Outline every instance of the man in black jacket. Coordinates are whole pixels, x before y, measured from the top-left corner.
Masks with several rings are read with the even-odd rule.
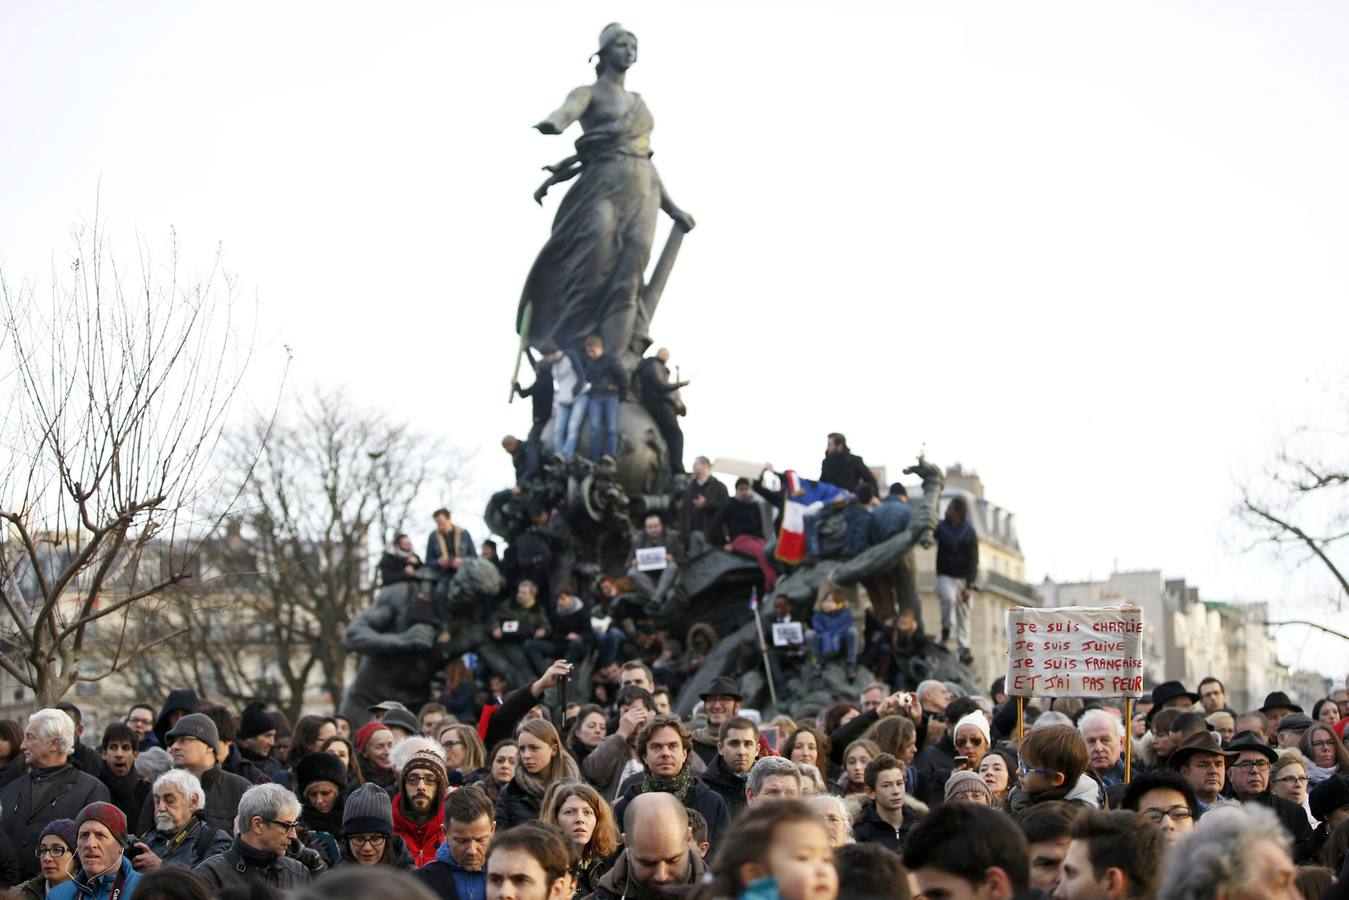
[[[950,500],[944,517],[935,531],[937,546],[936,573],[936,590],[941,606],[942,628],[941,640],[944,645],[950,640],[952,613],[954,608],[957,639],[960,661],[968,665],[974,661],[970,647],[970,603],[978,571],[978,537],[970,520],[967,503],[963,497],[955,497]]]
[[[137,738],[129,727],[121,723],[113,723],[105,729],[101,745],[102,765],[99,778],[109,790],[110,801],[121,810],[129,822],[134,821],[150,791],[150,786],[141,780],[135,769]]]
[[[766,556],[763,519],[754,497],[752,486],[749,479],[742,477],[736,480],[734,496],[720,507],[708,530],[708,539],[728,551],[752,557],[758,562],[763,573],[765,593],[771,591],[776,584],[778,573]]]
[[[575,665],[585,658],[594,642],[594,633],[591,625],[589,608],[569,586],[563,586],[556,591],[555,599],[546,611],[550,629],[544,638],[532,638],[524,642],[524,651],[536,675],[543,675],[555,659],[563,658]]]
[[[512,382],[512,389],[522,397],[532,397],[531,411],[532,417],[531,427],[523,446],[525,460],[522,471],[517,471],[517,482],[533,477],[540,471],[542,448],[542,434],[551,417],[554,403],[554,383],[552,375],[552,366],[563,355],[554,348],[551,352],[546,352],[535,364],[535,381],[529,388],[522,388],[517,380]]]
[[[606,355],[603,341],[599,336],[593,335],[585,340],[585,377],[590,386],[587,412],[589,428],[590,458],[597,463],[606,457],[611,461],[617,457],[619,446],[619,411],[621,402],[627,392],[629,378],[617,356]],[[605,434],[603,445],[600,439],[602,426]]]
[[[820,481],[833,485],[854,493],[864,484],[871,488],[873,496],[880,494],[875,477],[860,456],[852,453],[848,447],[845,436],[840,433],[830,433],[827,439],[826,455],[822,463]]]
[[[58,709],[42,709],[30,716],[24,734],[22,749],[27,770],[0,789],[0,824],[18,856],[20,875],[25,881],[38,875],[38,865],[35,853],[41,833],[48,823],[59,818],[76,819],[83,808],[90,803],[109,800],[108,788],[95,777],[75,767],[70,760],[75,741],[74,723],[67,714]]]
[[[728,500],[729,495],[725,485],[712,476],[710,460],[704,456],[697,456],[693,463],[693,477],[685,489],[679,512],[679,529],[687,541],[688,553],[690,557],[699,555],[708,547],[709,540],[706,534],[720,507]]]
[[[241,798],[252,785],[240,776],[227,772],[216,763],[219,750],[219,734],[214,721],[204,714],[195,713],[180,718],[166,735],[169,751],[176,767],[185,769],[197,777],[202,786],[206,802],[200,816],[213,828],[228,831],[232,830],[236,810]],[[137,833],[146,833],[154,827],[153,796],[142,805],[136,829]]]
[[[1320,848],[1304,810],[1299,805],[1270,793],[1271,766],[1279,758],[1274,750],[1252,733],[1246,732],[1235,735],[1226,749],[1232,760],[1227,767],[1230,792],[1235,799],[1243,803],[1256,803],[1271,809],[1278,817],[1283,826],[1293,838],[1292,855],[1295,863],[1301,865],[1310,862]]]
[[[226,888],[261,883],[281,892],[287,892],[307,887],[311,881],[310,871],[300,862],[286,856],[299,824],[301,806],[294,794],[279,784],[265,784],[250,788],[238,801],[238,831],[230,849],[201,863],[195,871],[211,886],[214,895]]]
[[[412,578],[418,568],[423,565],[422,560],[415,554],[410,536],[406,534],[398,534],[393,543],[386,547],[379,564],[382,585],[388,585],[406,581]]]
[[[906,802],[906,770],[903,763],[891,754],[882,753],[868,763],[864,773],[867,801],[862,807],[859,819],[853,826],[854,837],[859,842],[877,843],[897,853],[902,853],[907,835],[917,822],[917,816]]]
[[[681,721],[675,716],[654,716],[638,734],[635,745],[645,769],[642,781],[631,785],[614,806],[615,817],[621,821],[628,804],[640,794],[655,792],[672,794],[679,798],[685,807],[699,811],[708,823],[710,841],[714,850],[730,826],[730,814],[721,796],[695,777],[690,764],[691,738]]]
[[[738,716],[727,720],[721,726],[717,746],[717,752],[704,772],[699,776],[704,783],[721,796],[727,805],[732,819],[746,806],[746,776],[758,758],[759,742],[758,728],[751,719]]]
[[[276,739],[276,723],[272,716],[267,712],[263,703],[255,701],[244,707],[236,734],[236,745],[242,758],[253,765],[269,780],[284,767],[271,755]]]
[[[636,375],[643,405],[652,417],[666,443],[672,472],[681,475],[684,471],[682,462],[684,438],[677,417],[682,413],[676,402],[676,393],[690,382],[671,382],[668,368],[669,350],[661,347],[654,356],[646,358],[637,366]]]

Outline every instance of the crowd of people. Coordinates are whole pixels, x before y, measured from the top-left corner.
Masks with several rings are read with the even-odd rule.
[[[687,719],[674,715],[652,669],[637,659],[620,664],[620,687],[608,702],[568,707],[558,722],[544,697],[573,671],[567,659],[554,659],[537,679],[476,710],[432,702],[415,711],[393,700],[373,705],[363,726],[340,716],[306,715],[294,722],[256,702],[236,712],[178,689],[158,705],[138,704],[104,730],[97,749],[83,742],[82,712],[69,702],[0,724],[0,878],[5,897],[98,900],[233,897],[439,897],[448,900],[652,900],[674,896],[800,900],[847,898],[1061,898],[1065,900],[1291,898],[1338,900],[1349,895],[1349,756],[1342,739],[1349,716],[1349,689],[1316,700],[1309,713],[1283,692],[1270,693],[1258,710],[1233,711],[1221,681],[1207,677],[1196,692],[1169,681],[1138,700],[1129,723],[1114,702],[1062,698],[1018,708],[995,681],[985,697],[933,679],[907,693],[878,682],[810,717],[765,719],[744,706],[734,678],[715,678]]]

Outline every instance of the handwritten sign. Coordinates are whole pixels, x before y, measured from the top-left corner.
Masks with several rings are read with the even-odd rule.
[[[802,624],[798,622],[788,622],[784,623],[772,623],[772,634],[774,646],[779,647],[789,647],[800,646],[804,644],[804,636]]]
[[[1011,696],[1066,697],[1139,697],[1142,693],[1144,666],[1142,650],[1143,625],[1140,607],[1111,607],[1015,608],[1005,613],[1009,646],[1006,691]]]
[[[638,570],[643,572],[664,570],[667,565],[666,557],[667,551],[664,546],[648,548],[640,548],[636,550],[636,560]]]

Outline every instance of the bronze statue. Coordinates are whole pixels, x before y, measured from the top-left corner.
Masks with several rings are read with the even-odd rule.
[[[574,156],[546,169],[554,174],[534,194],[539,203],[550,186],[576,178],[559,207],[549,238],[529,274],[520,303],[516,326],[523,344],[537,347],[551,343],[563,349],[579,350],[586,336],[598,333],[630,372],[652,341],[646,333],[683,233],[694,227],[694,219],[672,202],[651,161],[650,137],[654,119],[640,95],[625,89],[625,75],[637,58],[637,37],[614,23],[602,30],[594,84],[573,89],[562,106],[534,127],[544,134],[559,134],[579,119],[583,129]],[[650,284],[642,283],[654,241],[657,210],[663,210],[676,224]]]

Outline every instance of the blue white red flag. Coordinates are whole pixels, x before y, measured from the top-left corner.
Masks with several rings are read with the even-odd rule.
[[[788,564],[798,564],[807,554],[805,519],[807,514],[817,512],[827,507],[842,505],[852,500],[854,495],[850,492],[831,484],[800,478],[794,470],[784,472],[783,482],[784,500],[779,538],[774,554],[777,559]]]

